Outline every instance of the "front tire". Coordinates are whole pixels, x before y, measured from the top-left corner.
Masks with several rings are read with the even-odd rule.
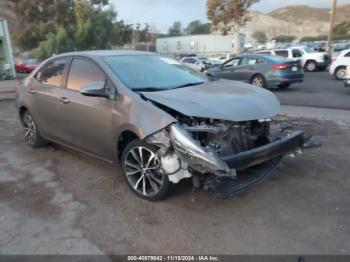
[[[41,135],[39,131],[31,113],[27,110],[23,114],[21,118],[25,137],[27,143],[30,147],[37,148],[43,147],[47,142],[46,141]]]
[[[346,75],[346,67],[341,66],[337,68],[336,69],[334,73],[335,78],[338,80],[344,80]]]
[[[257,87],[264,88],[266,88],[267,84],[266,86],[266,81],[264,77],[265,76],[263,76],[259,74],[254,76],[253,76],[251,80],[251,84]]]
[[[167,175],[163,174],[160,167],[160,160],[157,154],[158,148],[143,141],[137,140],[133,140],[125,149],[122,154],[121,165],[128,184],[134,193],[135,193],[141,198],[151,201],[155,201],[163,199],[165,197],[169,190],[170,183]]]
[[[308,61],[305,66],[305,71],[310,72],[315,72],[317,69],[317,63],[314,61]]]

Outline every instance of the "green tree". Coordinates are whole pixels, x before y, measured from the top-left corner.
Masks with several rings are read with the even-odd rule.
[[[214,26],[218,26],[220,23],[223,28],[223,31],[226,32],[232,27],[234,31],[235,35],[234,39],[235,43],[240,43],[240,28],[246,23],[247,19],[246,15],[248,10],[251,6],[260,0],[207,0],[207,14],[209,19],[213,24]],[[240,53],[240,44],[235,44],[235,52]]]
[[[291,42],[295,40],[297,38],[294,36],[285,35],[281,35],[276,37],[273,39],[277,41],[276,42],[282,43]]]
[[[189,34],[194,34],[192,35],[199,34],[210,34],[211,32],[211,23],[202,23],[201,21],[197,20],[190,22],[186,29],[186,32]]]
[[[137,23],[134,32],[135,42],[149,42],[150,40],[149,33],[149,24],[146,23],[142,29],[142,27],[140,23]]]
[[[50,32],[56,32],[61,25],[66,28],[73,24],[74,24],[74,12],[75,0],[50,0],[46,1],[38,0],[25,1],[21,0],[7,0],[7,4],[10,10],[14,12],[17,18],[17,26],[15,27],[15,31],[13,35],[15,43],[24,50],[29,50],[38,46],[39,42],[43,41]]]
[[[252,35],[253,38],[259,43],[266,43],[267,39],[266,33],[262,31],[255,31]]]
[[[104,49],[111,48],[113,44],[114,36],[114,26],[113,22],[116,17],[116,14],[112,8],[105,11],[99,10],[101,11],[96,12],[88,1],[84,0],[79,0],[81,1],[77,1],[75,11],[76,21],[76,25],[74,29],[74,38],[76,47],[78,50],[97,49]]]
[[[91,1],[85,0],[76,0],[74,10],[74,20],[77,22],[71,26],[64,28],[63,26],[59,27],[57,31],[48,33],[45,40],[41,41],[39,46],[34,53],[37,58],[41,60],[46,58],[54,54],[70,51],[77,50],[109,49],[116,45],[122,45],[131,41],[132,33],[132,25],[127,25],[122,21],[116,21],[116,14],[111,6],[108,10],[105,9],[95,8]]]
[[[174,23],[168,30],[168,36],[181,36],[182,34],[182,26],[181,22],[177,21],[178,22],[174,22]]]
[[[131,43],[132,42],[133,30],[133,25],[131,24],[124,24],[126,23],[122,20],[114,23],[114,37],[113,44],[118,46],[122,46],[127,43]]]
[[[301,40],[299,41],[304,42],[308,42],[319,41],[323,41],[328,39],[328,36],[326,35],[321,35],[317,36],[308,36],[301,38]]]
[[[57,32],[58,33],[49,33],[46,38],[46,40],[41,42],[39,45],[39,47],[35,50],[34,55],[40,60],[42,60],[52,55],[53,54],[57,54],[65,52],[72,51],[74,48],[74,44],[66,30],[62,27],[60,27]]]

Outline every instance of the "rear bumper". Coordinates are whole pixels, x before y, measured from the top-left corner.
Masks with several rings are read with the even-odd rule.
[[[304,78],[300,78],[298,79],[281,79],[281,83],[290,83],[288,84],[297,83],[302,83],[304,80]]]
[[[266,145],[259,147],[255,148],[251,150],[230,156],[225,157],[221,159],[231,168],[237,169],[245,168],[257,165],[278,157],[294,152],[302,148],[308,148],[320,146],[321,143],[316,141],[310,144],[310,139],[305,139],[303,131],[296,131],[286,135]]]
[[[286,78],[275,79],[277,80],[271,80],[267,82],[267,85],[270,86],[277,86],[281,84],[285,84],[302,83],[304,80],[303,76],[302,78],[297,78],[293,79],[285,77]]]

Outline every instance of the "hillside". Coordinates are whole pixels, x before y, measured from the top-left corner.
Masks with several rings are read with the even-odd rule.
[[[329,15],[331,10],[324,8],[313,8],[308,6],[302,5],[295,5],[277,9],[268,14],[273,17],[280,20],[285,20],[292,21],[298,24],[304,23],[305,21],[322,22],[329,22]],[[350,20],[350,4],[347,5],[339,6],[337,10],[337,23],[345,20]]]
[[[264,13],[252,11],[248,13],[249,20],[242,32],[247,35],[247,41],[251,41],[251,34],[256,31],[262,31],[266,33],[268,40],[280,35],[291,35],[301,38],[305,36],[315,36],[328,34],[330,14],[330,9],[320,8],[315,8],[303,5],[296,5],[277,9],[269,13]],[[337,18],[336,23],[339,23],[343,21],[350,21],[350,4],[339,6],[337,10]]]

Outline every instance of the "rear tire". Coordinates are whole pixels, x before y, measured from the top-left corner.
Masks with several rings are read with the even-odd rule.
[[[262,75],[258,74],[254,76],[253,76],[251,80],[251,84],[257,87],[264,88],[266,88],[267,87],[265,77]]]
[[[160,167],[160,161],[157,155],[158,148],[143,141],[137,139],[128,144],[122,153],[121,166],[128,184],[132,191],[141,198],[151,201],[157,201],[162,199],[165,197],[169,190],[170,183],[167,175],[162,173]]]
[[[317,63],[314,61],[308,61],[305,66],[305,71],[310,72],[315,72],[317,69]]]
[[[344,80],[346,75],[346,67],[342,66],[341,66],[337,68],[336,69],[334,73],[334,77],[338,80]]]
[[[45,146],[47,142],[41,135],[39,131],[31,113],[28,110],[23,113],[21,118],[25,136],[27,144],[31,147],[35,148],[39,148]]]
[[[277,86],[281,89],[288,89],[286,88],[290,87],[291,84],[289,83],[283,83]]]

